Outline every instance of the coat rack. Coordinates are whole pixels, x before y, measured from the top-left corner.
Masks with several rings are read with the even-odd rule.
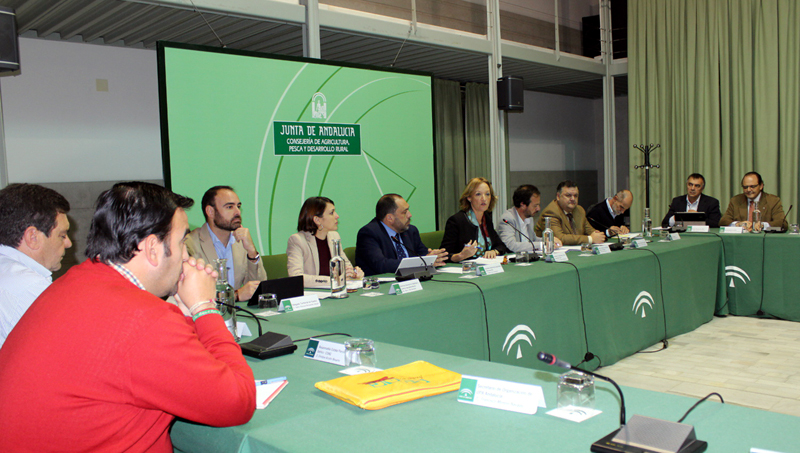
[[[648,145],[633,145],[634,148],[640,150],[644,155],[644,165],[636,165],[634,169],[645,169],[645,174],[646,194],[645,201],[646,203],[645,208],[650,209],[650,168],[660,168],[660,165],[652,165],[650,162],[650,154],[657,149],[660,148],[660,144],[650,144]]]

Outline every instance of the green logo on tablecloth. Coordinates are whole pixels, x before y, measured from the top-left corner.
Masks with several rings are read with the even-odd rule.
[[[726,277],[731,277],[729,285],[730,287],[735,288],[734,277],[739,279],[744,283],[742,284],[747,284],[751,279],[747,273],[742,268],[735,266],[731,265],[725,267]]]
[[[535,334],[529,326],[521,324],[514,327],[507,335],[503,345],[502,350],[508,355],[516,344],[517,346],[516,355],[516,359],[522,358],[521,345],[516,343],[523,341],[526,342],[532,347],[532,340],[530,339],[536,340]]]
[[[477,380],[473,379],[466,378],[462,378],[461,382],[461,386],[458,395],[457,399],[462,401],[466,401],[470,402],[474,400],[474,397],[477,385]]]

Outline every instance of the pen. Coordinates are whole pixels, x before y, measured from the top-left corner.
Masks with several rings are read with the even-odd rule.
[[[287,377],[283,376],[284,377],[278,377],[266,380],[255,381],[255,385],[258,386],[262,385],[266,385],[283,381],[287,380]]]

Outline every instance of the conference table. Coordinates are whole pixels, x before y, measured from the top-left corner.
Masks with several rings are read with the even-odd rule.
[[[726,283],[728,302],[727,306],[718,306],[718,311],[738,315],[747,316],[763,314],[794,321],[800,321],[800,281],[794,261],[800,254],[800,235],[758,233],[724,234],[713,228],[707,236],[715,235],[721,239],[724,247]]]
[[[287,376],[288,384],[266,409],[256,411],[251,421],[240,426],[219,429],[178,420],[172,427],[171,436],[175,451],[196,453],[211,452],[289,452],[312,451],[339,452],[366,451],[503,451],[586,452],[592,443],[619,427],[619,399],[611,384],[596,381],[596,408],[603,412],[581,424],[547,415],[547,411],[555,408],[558,369],[544,371],[376,342],[378,367],[389,368],[421,360],[461,374],[542,386],[547,407],[529,415],[457,402],[455,391],[373,411],[362,410],[314,388],[314,383],[345,376],[339,372],[343,367],[302,357],[308,342],[300,340],[323,332],[283,324],[280,331],[293,337],[299,347],[296,353],[262,361],[247,357],[257,379]],[[721,403],[714,397],[695,408],[684,422],[695,427],[697,437],[708,442],[708,452],[747,452],[752,447],[784,452],[797,451],[796,439],[793,434],[800,420],[796,417]],[[636,414],[675,422],[697,401],[691,398],[623,387],[628,416]],[[342,343],[347,337],[329,336],[321,339]],[[362,335],[363,331],[353,330],[352,335]]]
[[[712,318],[717,307],[725,304],[724,258],[721,238],[686,234],[680,240],[664,243],[654,240],[643,249],[628,249],[607,254],[583,256],[577,251],[568,252],[569,261],[565,263],[534,262],[528,265],[504,264],[502,273],[467,279],[461,274],[442,273],[422,283],[423,291],[388,296],[389,287],[385,283],[376,291],[358,291],[346,299],[323,299],[320,307],[269,317],[269,330],[280,331],[281,326],[293,326],[328,332],[341,332],[422,350],[537,369],[546,367],[534,357],[538,351],[547,351],[573,363],[580,363],[588,369],[610,364],[668,338],[693,330]],[[381,293],[377,298],[364,296],[374,292]]]

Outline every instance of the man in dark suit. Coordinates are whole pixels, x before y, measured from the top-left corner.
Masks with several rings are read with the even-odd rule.
[[[662,227],[667,228],[675,225],[675,220],[674,216],[676,212],[704,212],[706,215],[706,224],[710,227],[715,228],[719,226],[721,215],[719,201],[715,198],[702,194],[705,184],[704,177],[698,173],[693,173],[687,179],[687,195],[675,197],[670,204],[669,209],[662,222]]]
[[[591,207],[587,213],[587,218],[590,224],[596,229],[605,233],[606,237],[610,237],[622,234],[626,234],[630,232],[624,222],[625,213],[630,209],[633,201],[633,195],[629,190],[623,189],[618,192],[612,197],[604,200]]]
[[[356,253],[356,265],[361,268],[366,276],[395,272],[403,257],[430,255],[437,255],[436,265],[443,265],[448,253],[443,249],[432,250],[426,247],[422,242],[417,228],[410,224],[412,215],[409,210],[409,205],[399,194],[386,194],[380,198],[376,206],[376,218],[360,229],[357,236]]]

